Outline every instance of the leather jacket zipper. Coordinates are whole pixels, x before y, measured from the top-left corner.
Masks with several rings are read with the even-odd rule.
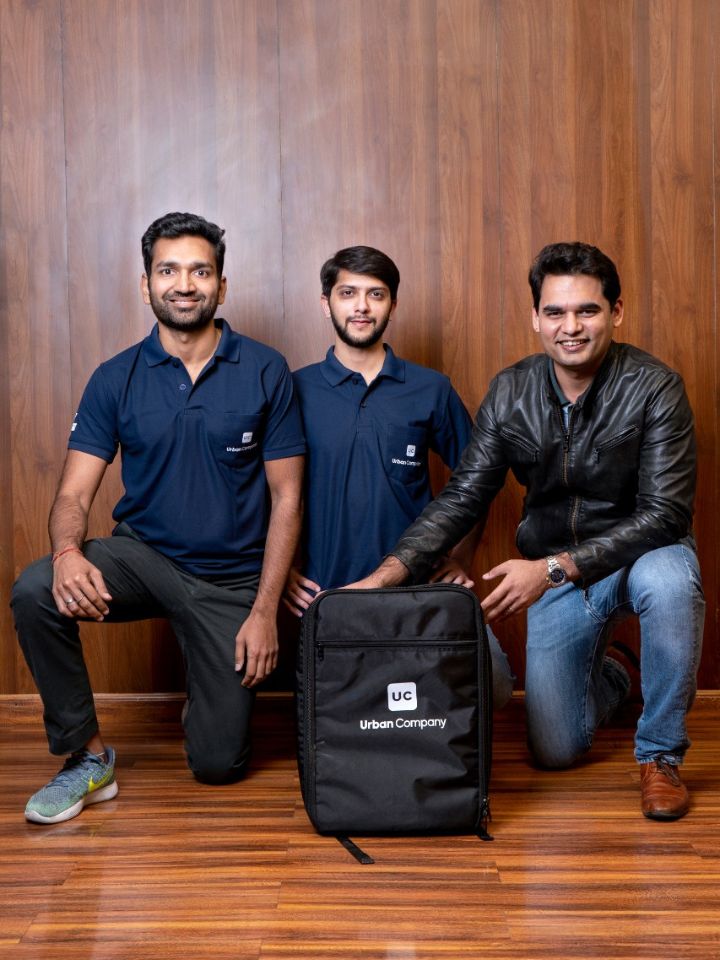
[[[560,418],[564,434],[562,469],[562,476],[564,485],[569,487],[568,474],[569,451],[572,438],[572,431],[575,412],[575,408],[571,407],[569,415],[567,429],[565,425],[562,410],[558,410],[558,414]]]
[[[569,487],[568,469],[569,459],[569,452],[572,439],[574,420],[576,409],[573,405],[569,413],[567,430],[565,430],[564,435],[562,470],[563,481],[566,487]],[[573,540],[576,546],[579,542],[577,531],[577,520],[580,504],[580,498],[577,496],[573,496],[571,501],[570,520],[570,527]],[[562,412],[559,413],[562,421]]]

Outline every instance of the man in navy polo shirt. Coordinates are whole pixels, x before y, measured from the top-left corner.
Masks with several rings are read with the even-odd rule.
[[[399,271],[388,255],[368,246],[354,246],[339,251],[321,267],[322,310],[334,327],[334,342],[323,361],[294,372],[293,378],[300,403],[308,445],[301,569],[292,568],[286,588],[285,604],[300,617],[318,591],[341,586],[368,575],[432,498],[428,453],[433,450],[453,469],[471,436],[472,421],[447,376],[397,357],[382,338],[396,310]],[[477,537],[471,534],[433,570],[432,580],[474,585],[465,571],[470,565]],[[509,698],[512,683],[506,659],[493,636],[491,640],[495,678],[495,703],[497,707]]]
[[[84,806],[116,796],[113,749],[106,746],[99,729],[78,631],[78,620],[119,621],[166,617],[174,629],[186,663],[188,698],[183,717],[188,764],[199,781],[222,784],[242,778],[248,765],[254,687],[275,668],[277,660],[276,611],[300,530],[304,437],[290,374],[284,359],[271,348],[238,334],[214,315],[225,294],[223,230],[196,215],[173,213],[154,221],[143,236],[142,295],[159,321],[147,338],[101,365],[90,378],[71,429],[67,459],[48,523],[53,553],[28,567],[14,586],[12,602],[20,643],[43,700],[45,725],[52,754],[71,754],[59,774],[30,799],[24,815],[33,822],[54,823],[76,816]],[[85,541],[89,510],[108,464],[120,447],[125,492],[112,514],[117,524],[111,537]]]

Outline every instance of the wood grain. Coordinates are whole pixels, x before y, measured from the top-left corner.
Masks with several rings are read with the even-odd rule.
[[[720,659],[717,652],[718,598],[717,523],[718,403],[717,387],[719,350],[717,320],[717,200],[713,169],[713,102],[710,96],[710,80],[716,70],[717,49],[709,42],[715,26],[716,43],[720,38],[716,5],[699,0],[690,7],[667,1],[650,5],[649,44],[651,157],[650,186],[653,196],[649,269],[652,276],[652,338],[647,348],[682,372],[698,426],[699,476],[696,506],[698,547],[708,603],[706,637],[702,675],[705,682],[720,687]],[[708,325],[706,318],[715,316],[715,322]]]
[[[77,819],[45,829],[25,823],[21,812],[28,792],[55,768],[46,754],[37,699],[0,699],[0,884],[3,906],[0,922],[0,957],[146,960],[181,957],[334,960],[435,960],[439,958],[577,960],[588,957],[707,960],[717,957],[720,780],[715,759],[720,700],[703,696],[689,718],[693,745],[683,772],[694,798],[691,812],[682,822],[663,824],[645,820],[639,813],[638,769],[632,758],[633,714],[599,732],[588,762],[572,770],[551,773],[535,770],[527,763],[521,698],[496,717],[491,795],[493,844],[470,837],[362,838],[376,865],[358,866],[333,838],[317,836],[303,811],[295,764],[292,701],[274,695],[258,700],[254,770],[244,783],[219,789],[194,783],[185,766],[178,723],[179,700],[100,698],[98,709],[118,751],[119,797],[86,810]]]
[[[0,324],[5,370],[0,386],[0,404],[3,409],[3,492],[0,509],[3,539],[0,548],[3,601],[0,605],[0,634],[2,645],[0,680],[3,690],[33,690],[28,671],[19,655],[6,599],[17,568],[47,549],[47,508],[55,489],[73,412],[68,391],[70,359],[64,165],[61,26],[59,5],[49,0],[33,3],[9,2],[0,9],[0,86],[2,102],[2,135],[0,159],[0,235],[2,294],[0,301]]]

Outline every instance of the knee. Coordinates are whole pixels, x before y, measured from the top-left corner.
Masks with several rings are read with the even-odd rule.
[[[526,691],[527,744],[534,762],[540,768],[551,769],[563,769],[571,766],[587,753],[593,740],[584,733],[584,726],[578,722],[570,722],[567,716],[552,715],[554,711],[542,709],[542,705],[533,705],[532,696],[528,699]]]
[[[688,603],[704,605],[702,586],[696,557],[682,545],[676,545],[668,548],[661,548],[650,552],[639,558],[632,567],[629,582],[630,593],[640,600],[655,607],[665,607],[672,611],[686,608]]]
[[[492,684],[493,706],[494,710],[500,710],[508,703],[512,695],[514,679],[508,659],[492,632],[488,629],[489,644],[492,664]]]
[[[528,745],[534,764],[544,769],[564,769],[570,767],[583,757],[589,749],[589,745],[581,744],[568,738],[564,740],[554,739],[550,741],[536,737],[529,732],[528,737]]]
[[[206,752],[200,757],[195,757],[188,752],[188,764],[194,776],[199,782],[210,785],[221,785],[234,783],[244,778],[248,770],[250,758],[250,751],[248,747],[240,756],[234,753],[219,750],[213,753]]]
[[[17,621],[18,616],[23,617],[37,609],[40,602],[51,597],[52,572],[48,557],[46,557],[32,564],[23,570],[12,587],[10,603]]]

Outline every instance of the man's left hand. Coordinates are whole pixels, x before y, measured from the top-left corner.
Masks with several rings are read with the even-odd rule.
[[[245,675],[242,681],[242,685],[249,688],[257,685],[268,676],[276,668],[278,660],[278,649],[277,626],[275,617],[271,618],[252,611],[237,633],[235,653],[235,669],[238,673],[245,667]]]
[[[502,577],[502,581],[481,603],[486,619],[492,621],[501,621],[526,609],[540,597],[548,587],[547,578],[547,563],[545,559],[531,561],[514,559],[502,563],[483,574],[482,580],[490,580]]]

